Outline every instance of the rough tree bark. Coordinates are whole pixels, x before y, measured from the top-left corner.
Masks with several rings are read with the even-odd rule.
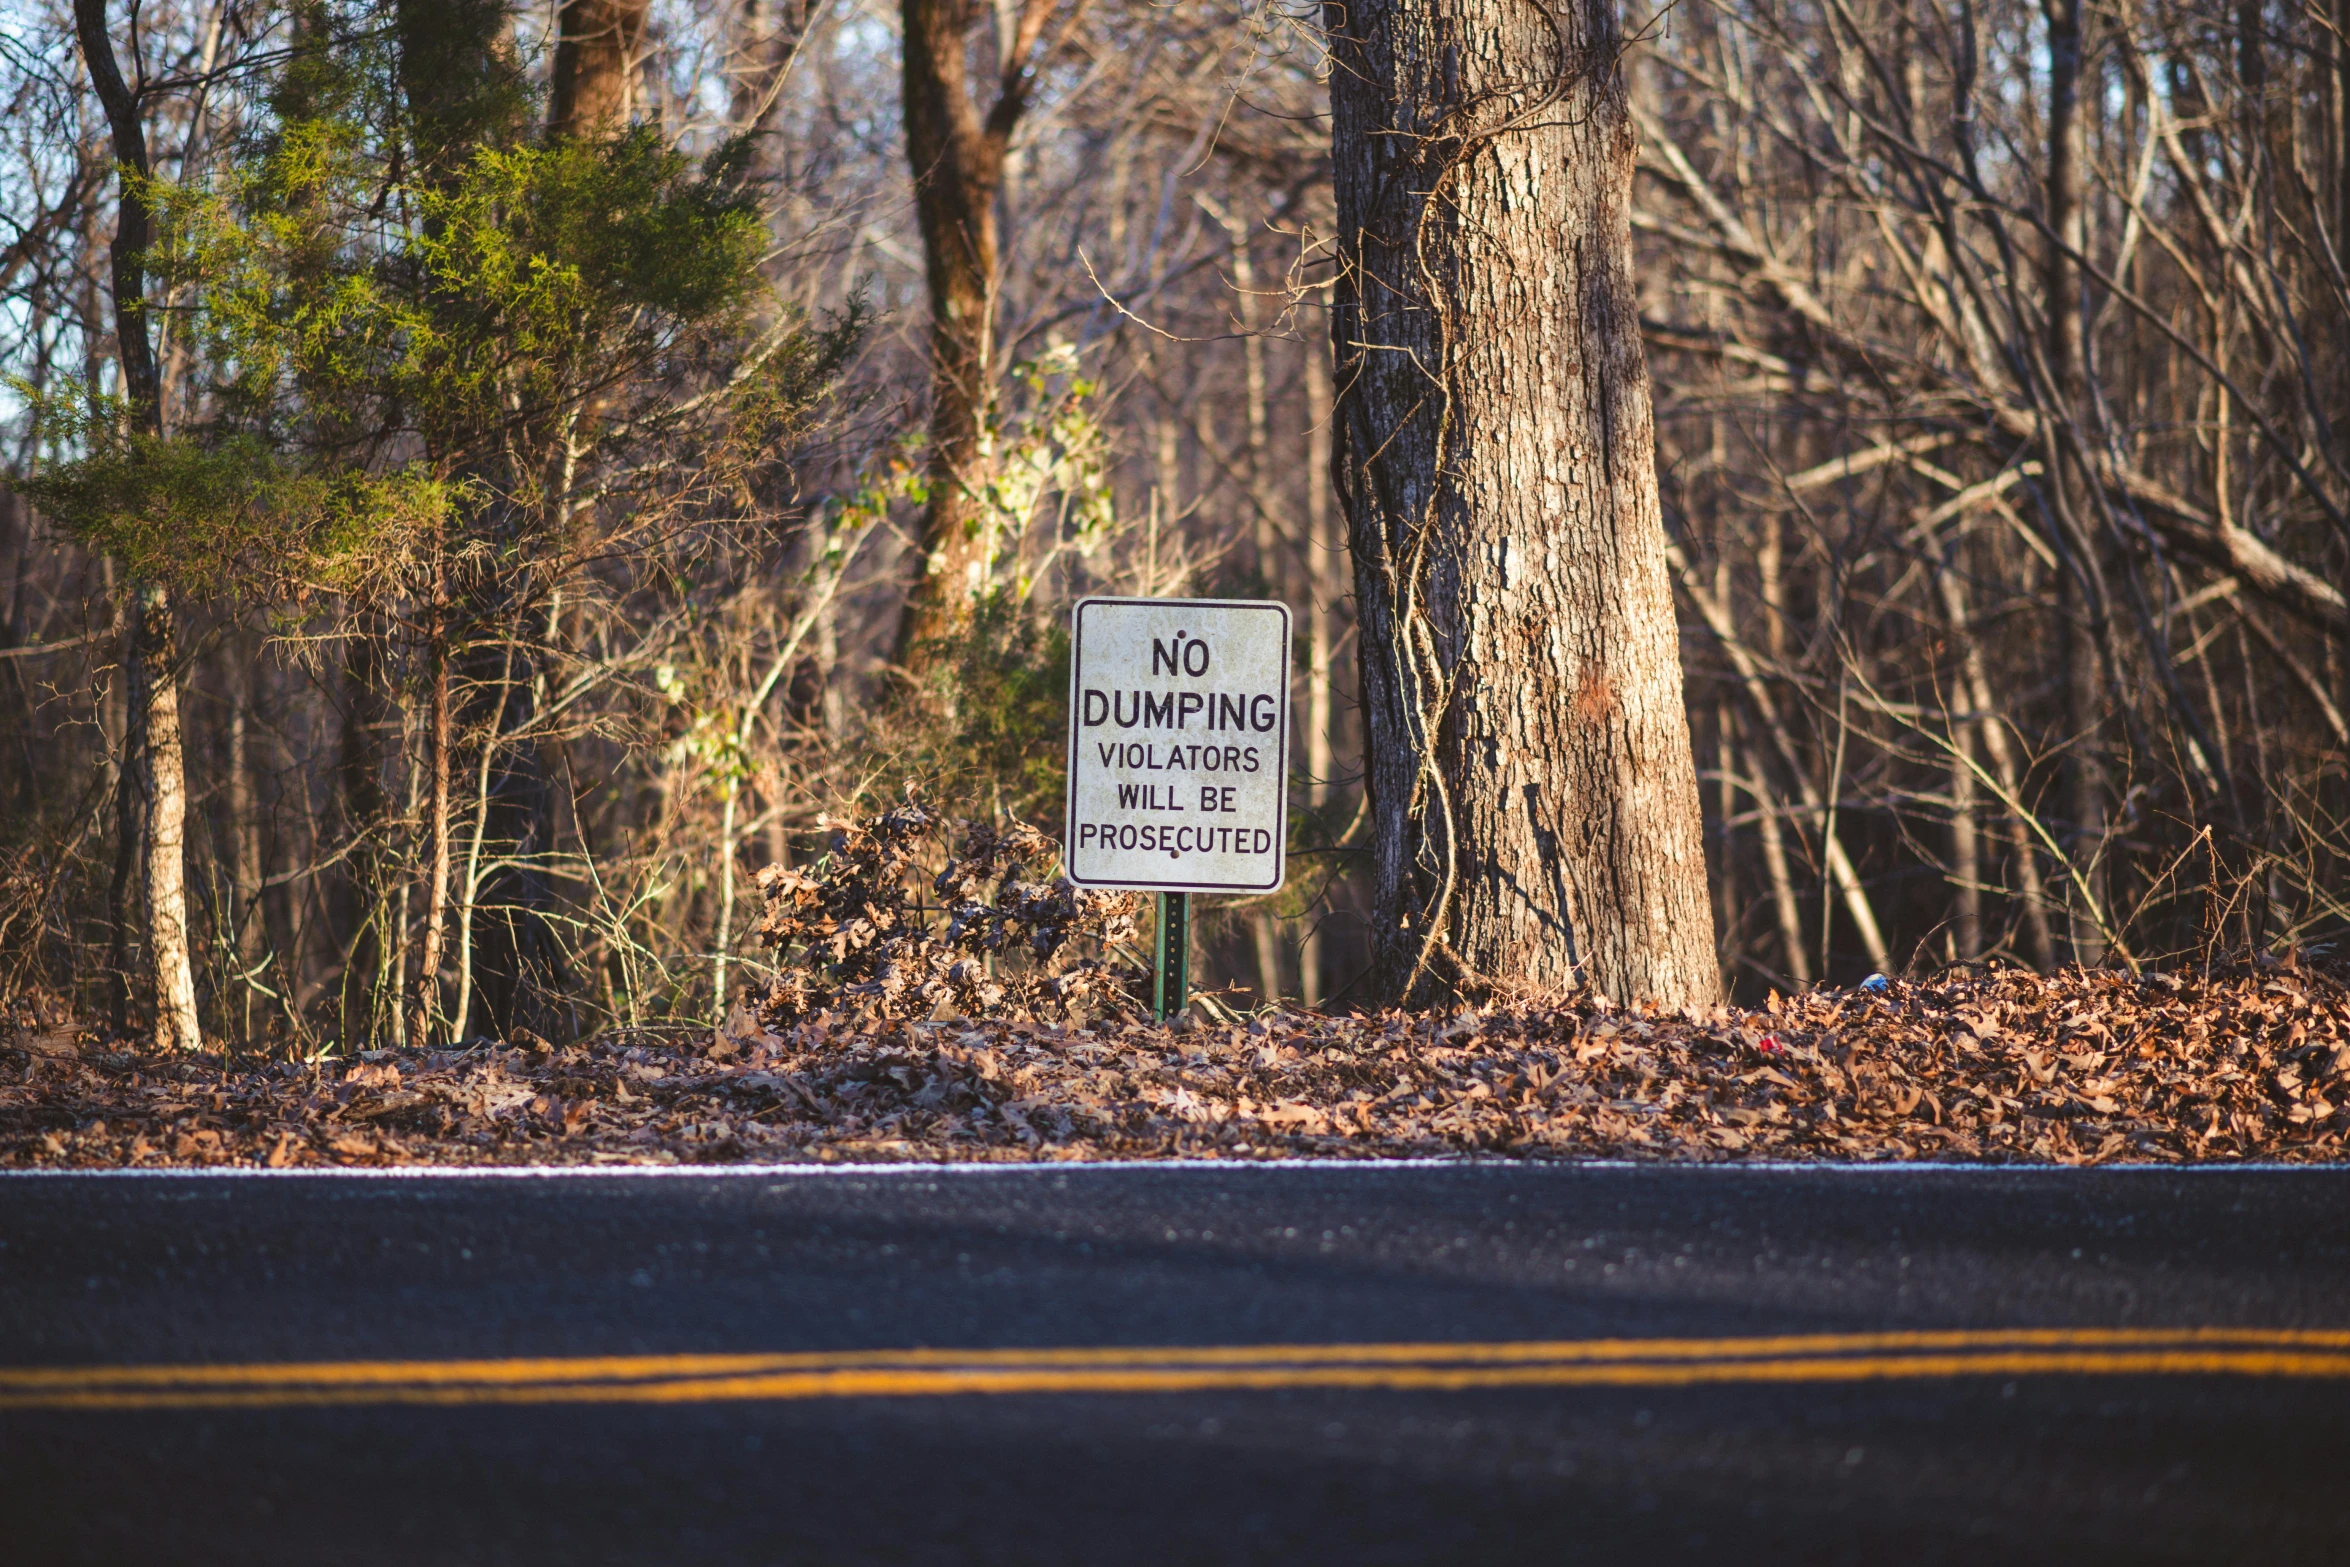
[[[1650,400],[1631,265],[1628,205],[1636,140],[1616,63],[1622,36],[1609,0],[1569,0],[1557,11],[1518,0],[1331,0],[1324,12],[1333,58],[1334,161],[1341,262],[1333,327],[1339,394],[1332,473],[1354,551],[1373,854],[1373,977],[1387,1000],[1407,1000],[1438,986],[1589,984],[1614,997],[1703,1004],[1720,992],[1702,834],[1657,485]]]
[[[649,11],[649,0],[565,0],[558,11],[558,37],[552,67],[548,129],[551,136],[599,136],[625,129],[631,114],[635,70]]]
[[[157,582],[130,584],[129,691],[146,834],[145,915],[155,990],[155,1040],[160,1049],[198,1050],[203,1043],[191,960],[185,879],[185,773],[177,686],[175,617],[167,588]],[[162,433],[161,390],[146,315],[143,262],[152,229],[140,183],[151,170],[137,95],[121,75],[107,27],[103,0],[75,0],[76,29],[93,87],[106,115],[121,180],[117,227],[110,251],[113,309],[124,398],[132,424],[150,438]]]
[[[976,596],[985,589],[994,533],[979,497],[986,480],[985,423],[991,403],[999,241],[997,203],[1012,135],[1030,100],[1038,45],[1057,0],[1027,0],[1006,16],[1012,35],[998,40],[999,77],[992,106],[983,117],[971,91],[969,57],[980,8],[973,0],[902,0],[903,113],[931,306],[932,403],[920,574],[900,624],[896,653],[901,663],[911,663],[923,645],[964,625]]]

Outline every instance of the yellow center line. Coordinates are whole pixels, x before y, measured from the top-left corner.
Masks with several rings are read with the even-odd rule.
[[[2040,1328],[1694,1338],[1549,1341],[883,1350],[750,1354],[187,1365],[0,1368],[0,1410],[308,1407],[381,1403],[414,1405],[698,1402],[1020,1393],[1150,1393],[1297,1388],[1460,1390],[1483,1388],[1821,1382],[2024,1375],[2223,1375],[2350,1378],[2350,1330]]]

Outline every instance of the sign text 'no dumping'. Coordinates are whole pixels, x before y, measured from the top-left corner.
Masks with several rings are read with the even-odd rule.
[[[1178,892],[1269,892],[1282,885],[1285,859],[1290,613],[1282,602],[1087,598],[1075,606],[1070,706],[1069,796],[1065,862],[1070,879],[1078,885]]]

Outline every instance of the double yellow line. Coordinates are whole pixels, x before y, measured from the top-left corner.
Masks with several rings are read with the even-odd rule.
[[[1972,1377],[2212,1375],[2350,1379],[2350,1330],[2048,1328],[1667,1339],[998,1349],[917,1349],[761,1354],[0,1368],[0,1411],[216,1409],[369,1405],[652,1404],[996,1394],[1123,1394],[1312,1389],[1431,1391],[1544,1387],[1629,1387],[1856,1382]]]

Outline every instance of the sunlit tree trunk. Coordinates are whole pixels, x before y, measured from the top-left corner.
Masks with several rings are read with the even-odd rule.
[[[1781,945],[1783,971],[1797,986],[1810,984],[1812,975],[1809,951],[1804,935],[1800,903],[1795,887],[1785,842],[1783,802],[1769,785],[1759,754],[1750,749],[1744,756],[1745,775],[1750,781],[1750,795],[1757,807],[1759,837]]]
[[[129,699],[128,672],[138,659],[134,618],[125,603],[119,606],[124,627],[121,670],[108,684],[101,712],[108,744],[108,764],[114,796],[115,842],[108,896],[109,924],[107,991],[110,1023],[117,1035],[129,1032],[133,1005],[134,947],[138,945],[144,917],[134,912],[134,894],[145,822],[139,755],[143,749],[144,719]]]
[[[131,584],[130,694],[145,820],[145,908],[148,954],[155,985],[155,1040],[160,1049],[194,1050],[203,1045],[191,959],[185,883],[185,778],[177,684],[175,622],[169,591],[159,583]],[[75,0],[76,29],[87,69],[108,121],[115,161],[125,173],[111,255],[114,317],[125,404],[134,427],[151,438],[163,433],[160,387],[146,316],[144,258],[152,228],[139,181],[151,169],[139,107],[116,62],[102,0]]]
[[[1607,0],[1577,0],[1558,12],[1493,0],[1372,0],[1328,6],[1340,270],[1333,330],[1338,363],[1337,480],[1354,551],[1372,830],[1375,983],[1387,999],[1409,999],[1436,981],[1552,987],[1580,981],[1616,997],[1710,1003],[1720,984],[1661,510],[1628,226],[1635,136],[1615,63],[1623,38]]]
[[[428,716],[430,759],[426,809],[428,857],[424,922],[420,945],[420,959],[408,1033],[411,1044],[420,1046],[432,1043],[434,1022],[439,1012],[440,976],[445,948],[452,860],[450,828],[453,728],[451,705],[451,677],[446,611],[438,610],[430,632]]]
[[[186,886],[186,793],[183,727],[177,680],[178,647],[172,606],[166,589],[150,582],[137,589],[138,656],[132,667],[132,702],[145,716],[144,776],[147,814],[145,908],[156,995],[155,1041],[160,1050],[196,1050],[203,1044],[194,979]]]
[[[930,302],[930,440],[917,581],[900,624],[896,653],[902,664],[918,659],[924,646],[961,629],[988,581],[995,532],[982,497],[990,466],[985,432],[992,400],[999,259],[999,202],[1011,137],[1030,100],[1038,42],[1055,0],[1031,0],[998,16],[1013,36],[997,40],[1001,75],[989,108],[974,100],[969,62],[980,11],[974,0],[902,0],[902,109]]]

